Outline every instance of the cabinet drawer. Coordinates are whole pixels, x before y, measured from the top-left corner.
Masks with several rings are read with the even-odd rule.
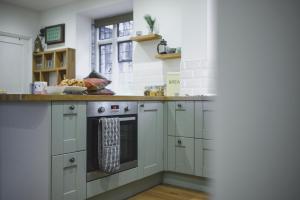
[[[194,102],[190,101],[178,101],[175,106],[176,114],[176,121],[175,126],[176,132],[176,136],[183,137],[194,137]]]
[[[205,177],[212,178],[213,176],[213,164],[214,158],[213,160],[214,154],[214,149],[215,143],[214,145],[214,140],[205,140],[204,138],[203,143],[203,176]]]
[[[195,138],[203,138],[203,105],[201,101],[196,101],[195,104]]]
[[[78,200],[82,200],[86,199],[86,151],[81,151],[83,152],[79,152],[61,155],[55,156],[52,157],[52,200],[71,200],[75,199]]]
[[[64,103],[63,106],[63,113],[64,115],[68,115],[77,114],[78,110],[78,106],[75,102],[73,103]]]
[[[176,172],[193,175],[194,173],[194,138],[188,138],[180,137],[176,137],[175,146],[175,164]]]
[[[66,103],[64,102],[56,102],[52,104],[52,155],[56,155],[74,152],[84,150],[86,149],[86,104],[83,102]]]
[[[203,176],[203,148],[204,150],[203,140],[201,139],[195,139],[195,175],[198,176]]]
[[[203,138],[206,139],[213,139],[215,138],[213,133],[212,130],[213,123],[214,119],[214,103],[212,102],[203,102]]]

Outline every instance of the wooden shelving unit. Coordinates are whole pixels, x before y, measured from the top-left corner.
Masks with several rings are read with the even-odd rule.
[[[170,54],[162,54],[156,55],[156,58],[164,60],[173,59],[180,59],[181,58],[181,54],[179,53],[174,53]]]
[[[48,51],[39,53],[33,53],[32,68],[33,77],[33,81],[43,81],[48,82],[48,85],[57,85],[64,79],[70,79],[75,78],[75,49],[69,48],[63,48],[65,49],[60,49],[52,51]]]
[[[162,36],[157,34],[150,34],[148,35],[144,35],[131,37],[131,39],[132,41],[141,42],[154,40],[158,40],[162,38]]]

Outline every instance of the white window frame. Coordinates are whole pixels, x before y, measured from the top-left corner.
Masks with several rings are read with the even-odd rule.
[[[111,75],[113,76],[113,74],[118,73],[119,73],[118,60],[118,43],[120,42],[131,41],[131,36],[133,35],[128,36],[118,37],[118,24],[113,24],[112,39],[110,39],[100,40],[100,28],[97,28],[97,41],[96,39],[97,49],[96,53],[97,57],[97,70],[105,75],[109,75],[104,72],[101,72],[100,59],[99,57],[100,55],[99,49],[100,45],[112,44],[112,71]]]

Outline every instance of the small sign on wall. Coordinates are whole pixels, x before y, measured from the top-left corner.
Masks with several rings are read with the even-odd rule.
[[[179,96],[180,92],[180,73],[178,72],[169,72],[167,75],[167,89],[166,87],[167,92],[167,96]]]
[[[65,41],[65,24],[57,24],[59,25],[50,26],[46,27],[45,30],[45,43],[48,45],[62,43],[66,42]]]

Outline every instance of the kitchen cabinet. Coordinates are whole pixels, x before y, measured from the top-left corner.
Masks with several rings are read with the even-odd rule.
[[[176,137],[172,136],[168,136],[168,145],[167,152],[168,150],[167,165],[167,171],[171,171],[180,173],[193,175],[194,173],[194,165],[195,161],[194,156],[195,158],[194,142],[194,138]]]
[[[195,138],[203,138],[203,103],[200,101],[196,101],[195,104]]]
[[[215,138],[212,132],[212,125],[213,121],[214,107],[213,102],[205,101],[203,103],[203,125],[202,129],[203,133],[203,138],[206,139],[213,139]]]
[[[203,176],[203,157],[204,155],[203,150],[204,152],[203,140],[201,139],[195,139],[195,175],[198,176]]]
[[[176,171],[175,163],[176,159],[176,154],[175,156],[176,150],[176,138],[173,136],[168,136],[167,151],[167,170],[170,171]]]
[[[183,101],[179,102],[176,102],[176,121],[175,126],[176,132],[176,136],[185,137],[194,137],[194,102],[190,102]]]
[[[163,103],[159,102],[139,102],[138,123],[138,158],[139,174],[140,178],[142,178],[159,172],[163,170]]]
[[[175,154],[175,171],[181,173],[194,175],[194,138],[188,138],[180,137],[176,137]]]
[[[194,102],[190,101],[179,101],[175,102],[168,102],[168,135],[170,135],[182,137],[194,137]]]
[[[86,150],[78,152],[60,155],[52,157],[52,200],[82,200],[86,199]]]
[[[214,148],[214,141],[212,140],[205,140],[204,138],[203,143],[203,177],[212,178],[213,178],[213,166]]]
[[[56,155],[68,153],[77,151],[86,150],[86,103],[82,102],[53,102],[52,105],[52,155]]]

